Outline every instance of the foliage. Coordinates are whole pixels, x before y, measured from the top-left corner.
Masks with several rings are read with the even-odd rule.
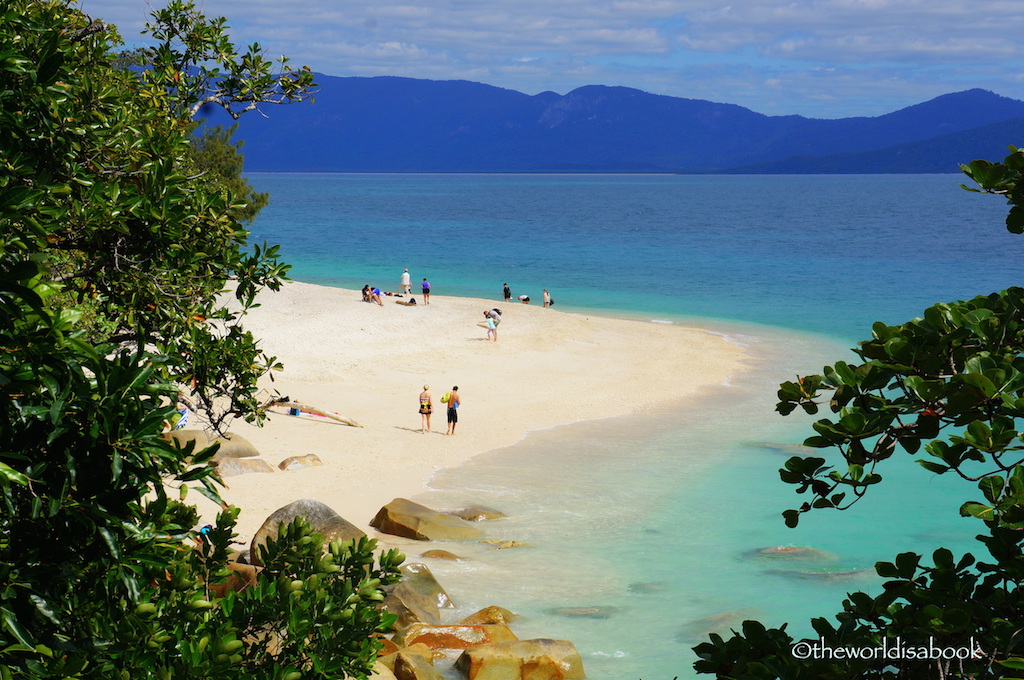
[[[247,111],[258,110],[259,105],[268,103],[275,104],[297,101],[310,97],[310,88],[314,85],[312,72],[305,66],[294,72],[287,68],[289,60],[282,55],[276,63],[266,59],[258,43],[250,45],[245,54],[239,55],[226,34],[226,19],[222,17],[210,19],[204,16],[190,0],[171,0],[166,8],[154,11],[146,30],[161,43],[151,54],[152,68],[146,75],[167,89],[175,115],[193,117],[206,105],[218,105],[236,120]]]
[[[963,501],[959,514],[984,521],[986,533],[976,537],[993,561],[980,562],[970,553],[956,560],[947,549],[935,550],[929,567],[918,554],[903,553],[892,563],[877,563],[876,572],[888,580],[879,596],[849,593],[835,628],[824,619],[812,620],[820,645],[831,650],[877,649],[899,643],[915,648],[972,649],[969,659],[917,658],[837,659],[825,652],[810,660],[795,653],[799,645],[782,629],[769,629],[750,621],[728,641],[716,635],[697,647],[697,671],[733,678],[833,678],[960,677],[1011,677],[1024,667],[1021,586],[1024,581],[1024,443],[1018,420],[1024,416],[1024,289],[1013,288],[971,300],[933,305],[920,317],[898,326],[875,323],[871,338],[854,350],[862,361],[855,365],[838,361],[818,375],[804,376],[780,386],[777,410],[784,415],[799,409],[814,415],[824,403],[836,417],[819,419],[805,446],[833,450],[830,457],[791,457],[780,472],[781,479],[811,500],[783,513],[788,526],[796,526],[802,513],[825,508],[846,509],[882,479],[880,464],[900,451],[925,454],[917,463],[934,474],[954,474],[978,487],[982,497]],[[1024,153],[1013,148],[1003,164],[977,160],[962,168],[984,191],[1006,196],[1011,206],[1006,226],[1012,233],[1024,233]]]
[[[366,675],[376,643],[368,636],[391,623],[377,608],[382,586],[396,580],[400,553],[384,553],[375,567],[372,540],[327,545],[300,521],[284,529],[263,555],[267,565],[252,592],[212,597],[224,588],[235,510],[227,507],[210,533],[196,539],[196,510],[167,495],[176,486],[183,500],[190,484],[217,500],[209,459],[215,450],[177,449],[161,436],[183,380],[192,378],[202,404],[225,395],[229,410],[244,409],[258,378],[271,363],[237,322],[261,286],[275,288],[284,269],[267,247],[245,254],[246,236],[236,207],[245,197],[188,175],[191,121],[172,115],[165,89],[117,66],[111,53],[117,33],[58,0],[0,0],[0,235],[0,678],[125,678],[142,673],[153,678],[321,678]],[[223,310],[217,296],[230,277],[236,286],[236,311]],[[83,308],[99,320],[83,326]]]
[[[250,222],[269,201],[269,194],[256,192],[242,176],[244,158],[242,153],[243,141],[232,143],[231,139],[238,127],[234,125],[226,129],[219,126],[206,126],[198,128],[193,135],[190,151],[190,161],[195,170],[196,181],[201,181],[208,186],[208,190],[224,192],[224,196],[243,197],[245,202],[243,206],[236,206],[234,214],[242,222]]]

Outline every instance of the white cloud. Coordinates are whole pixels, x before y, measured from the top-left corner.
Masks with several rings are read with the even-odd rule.
[[[624,85],[666,94],[738,103],[779,113],[834,115],[880,113],[946,92],[977,86],[1020,98],[1021,72],[1024,68],[1024,15],[1017,0],[754,0],[723,5],[720,0],[434,0],[291,0],[206,0],[200,4],[208,15],[226,15],[237,43],[259,41],[269,54],[289,54],[293,64],[307,64],[318,71],[334,75],[398,75],[428,78],[467,78],[533,93],[545,90],[565,91],[584,84]],[[138,0],[83,0],[82,9],[119,25],[126,40],[133,40],[145,21],[148,6]]]

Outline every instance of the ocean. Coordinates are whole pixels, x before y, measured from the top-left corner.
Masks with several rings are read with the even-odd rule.
[[[780,513],[804,500],[779,481],[777,470],[811,432],[811,417],[773,413],[778,383],[852,356],[848,349],[869,336],[872,322],[901,323],[936,302],[967,298],[1019,284],[1020,239],[1004,230],[1005,200],[964,191],[961,175],[695,176],[645,175],[356,175],[256,173],[249,181],[272,198],[251,229],[253,242],[279,243],[297,281],[354,288],[370,283],[394,291],[403,268],[430,281],[436,294],[501,299],[502,283],[538,301],[546,287],[561,311],[603,314],[652,322],[698,325],[746,348],[753,367],[698,401],[620,418],[583,422],[529,434],[520,442],[436,475],[421,502],[440,508],[482,503],[509,515],[488,526],[489,535],[527,542],[529,547],[499,551],[472,544],[452,548],[468,560],[430,565],[464,614],[495,603],[521,615],[514,628],[521,637],[572,639],[592,680],[694,678],[692,646],[714,631],[725,635],[747,617],[810,636],[809,618],[835,614],[846,592],[880,587],[871,566],[905,551],[973,550],[974,520],[959,518],[958,506],[972,494],[965,483],[925,472],[908,455],[890,460],[884,481],[848,512],[810,512],[796,529],[785,528]],[[813,547],[798,558],[771,557],[758,551],[775,546]]]

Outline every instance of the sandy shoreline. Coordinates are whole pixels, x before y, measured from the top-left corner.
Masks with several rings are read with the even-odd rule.
[[[264,386],[304,403],[335,411],[366,426],[354,429],[322,418],[272,414],[261,429],[236,420],[230,428],[250,440],[272,467],[288,457],[316,453],[324,465],[300,470],[228,477],[221,496],[242,509],[237,532],[246,541],[272,511],[302,497],[319,500],[374,536],[368,524],[378,509],[393,498],[417,496],[435,470],[459,465],[478,454],[513,444],[531,431],[589,419],[612,417],[694,397],[744,369],[744,350],[720,335],[696,328],[560,312],[540,305],[504,304],[500,301],[432,296],[430,305],[404,306],[385,296],[382,306],[362,302],[360,292],[291,282],[279,293],[264,292],[245,325],[286,368]],[[445,436],[446,418],[440,396],[458,384],[463,401],[456,436]],[[427,383],[435,401],[430,434],[421,434],[417,397]],[[486,341],[482,312],[494,306],[504,312],[497,343]],[[196,501],[207,522],[216,513],[212,502]]]

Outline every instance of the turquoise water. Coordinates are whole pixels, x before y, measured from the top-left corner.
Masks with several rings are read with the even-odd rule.
[[[846,591],[879,587],[869,567],[904,550],[969,549],[975,527],[956,513],[968,490],[919,470],[909,457],[893,461],[884,483],[848,513],[811,513],[795,531],[784,527],[779,512],[800,502],[776,471],[810,430],[810,418],[773,414],[776,384],[844,357],[875,320],[897,323],[933,304],[1019,284],[1021,244],[1001,227],[1005,209],[1001,199],[963,192],[958,176],[691,177],[657,176],[255,175],[251,179],[259,190],[272,192],[271,204],[253,228],[255,239],[280,243],[299,280],[350,287],[371,283],[392,290],[407,266],[415,281],[428,276],[437,293],[498,298],[503,283],[537,298],[546,287],[564,311],[594,310],[641,319],[700,324],[747,348],[753,368],[699,400],[653,412],[532,433],[520,443],[435,475],[425,502],[438,508],[478,503],[500,508],[510,517],[487,525],[489,535],[529,542],[528,547],[496,551],[480,545],[450,545],[466,562],[430,564],[465,614],[494,603],[520,613],[519,636],[573,639],[592,679],[693,677],[691,647],[712,630],[726,631],[748,617],[808,634],[807,618],[835,613]],[[823,553],[804,561],[758,556],[755,550],[772,546],[812,546]]]

